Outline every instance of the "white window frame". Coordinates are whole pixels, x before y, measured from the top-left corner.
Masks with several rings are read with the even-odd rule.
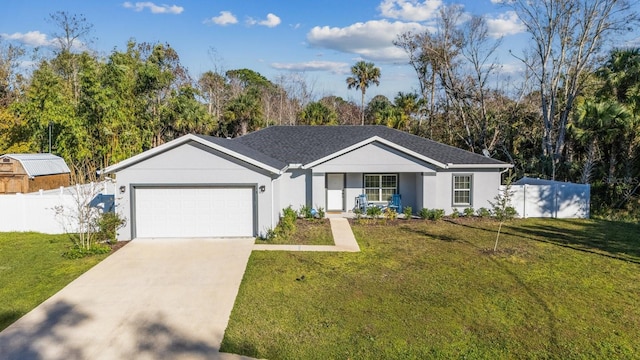
[[[376,199],[369,197],[366,199],[371,202],[385,202],[389,200],[383,198],[383,190],[388,190],[393,189],[393,194],[397,194],[399,185],[399,178],[398,174],[380,173],[381,174],[375,173],[367,173],[363,175],[363,193],[368,195],[367,190],[377,189],[378,194]],[[382,180],[384,176],[390,176],[395,178],[395,187],[383,187],[383,182]],[[379,177],[379,187],[366,187],[367,181],[367,177],[372,177],[375,176]]]
[[[453,206],[472,206],[473,200],[473,174],[453,174],[452,179],[452,202]],[[468,184],[469,184],[468,188],[456,188],[457,184],[461,181],[456,182],[457,178],[461,178],[464,177],[468,177]],[[468,197],[469,201],[467,202],[456,202],[456,194],[460,192],[461,193],[468,193]]]

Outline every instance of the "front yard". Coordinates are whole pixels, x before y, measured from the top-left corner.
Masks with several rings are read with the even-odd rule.
[[[63,252],[68,251],[71,244],[67,235],[49,235],[37,233],[0,233],[0,331],[5,328],[58,291],[107,256],[107,254],[92,256],[80,259],[67,259],[62,256]]]
[[[624,359],[638,357],[640,348],[640,225],[589,220],[517,219],[504,227],[497,253],[492,252],[498,223],[489,220],[460,219],[434,222],[397,220],[395,225],[377,224],[371,221],[357,221],[352,225],[362,253],[253,252],[224,338],[222,350],[262,358],[276,359],[381,358],[405,359],[440,358],[555,358],[559,359],[588,358]]]

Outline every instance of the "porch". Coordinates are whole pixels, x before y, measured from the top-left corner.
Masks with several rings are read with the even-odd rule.
[[[376,206],[384,209],[390,206],[395,207],[397,212],[401,212],[403,207],[409,206],[415,209],[422,204],[422,189],[422,173],[357,173],[339,173],[313,174],[313,203],[318,206],[323,203],[327,213],[340,214],[352,214],[355,209],[366,211],[367,207]]]

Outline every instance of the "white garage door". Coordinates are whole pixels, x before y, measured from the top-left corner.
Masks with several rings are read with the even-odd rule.
[[[136,237],[143,238],[192,237],[248,237],[253,236],[253,188],[174,187],[162,188],[135,188],[135,219]]]

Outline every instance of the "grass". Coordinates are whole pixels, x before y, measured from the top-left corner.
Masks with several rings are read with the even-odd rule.
[[[334,245],[333,237],[330,226],[329,219],[299,219],[301,218],[295,220],[295,230],[289,236],[277,236],[269,240],[256,239],[256,244],[283,244],[306,245]]]
[[[67,235],[49,235],[37,233],[0,233],[0,330],[2,330],[55,293],[108,255],[92,256],[80,259],[66,259],[61,256],[71,245]]]
[[[532,359],[637,359],[640,348],[640,225],[592,220],[564,220],[542,219],[517,220],[504,225],[497,254],[492,252],[498,223],[490,220],[459,219],[448,221],[397,221],[393,226],[362,222],[352,225],[362,253],[252,252],[222,346],[223,351],[270,359],[384,358],[395,359],[448,358],[499,359],[527,358]]]

